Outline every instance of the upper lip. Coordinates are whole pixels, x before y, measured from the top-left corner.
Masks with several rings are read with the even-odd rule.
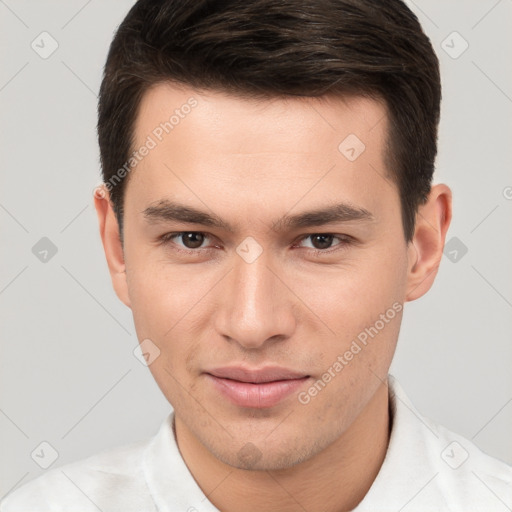
[[[233,366],[229,367],[223,367],[214,369],[206,372],[216,377],[229,379],[249,383],[263,383],[284,380],[300,379],[306,377],[306,374],[298,372],[281,367],[270,367],[251,369],[238,366]]]

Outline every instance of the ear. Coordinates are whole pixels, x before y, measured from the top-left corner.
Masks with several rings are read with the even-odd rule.
[[[97,213],[100,233],[111,278],[114,289],[118,297],[126,306],[131,307],[128,293],[128,289],[126,277],[126,269],[122,244],[120,238],[118,222],[111,204],[109,192],[104,185],[96,188],[94,194],[94,198],[95,208]]]
[[[438,269],[442,257],[446,234],[452,218],[452,194],[450,188],[443,184],[438,184],[432,187],[427,202],[419,207],[416,217],[416,222],[414,236],[408,247],[409,271],[408,269],[406,301],[412,301],[424,295],[431,287],[437,274]]]

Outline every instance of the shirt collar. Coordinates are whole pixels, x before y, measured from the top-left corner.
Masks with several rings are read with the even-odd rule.
[[[185,463],[177,446],[174,431],[174,412],[171,412],[162,424],[157,434],[150,443],[144,454],[143,461],[143,469],[147,485],[159,512],[174,512],[178,510],[200,512],[219,512],[207,498],[196,482]]]
[[[361,512],[413,510],[415,497],[424,491],[432,498],[427,498],[434,510],[447,506],[437,484],[439,473],[440,452],[438,448],[440,436],[437,425],[421,415],[416,409],[394,377],[389,375],[388,380],[390,411],[392,426],[389,442],[385,458],[377,476],[367,494],[353,512]],[[426,499],[422,496],[422,503]],[[407,507],[411,502],[411,508]]]

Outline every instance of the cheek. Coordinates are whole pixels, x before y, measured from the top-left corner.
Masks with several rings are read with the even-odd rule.
[[[160,348],[161,356],[150,368],[154,375],[169,380],[169,376],[161,373],[165,368],[174,375],[182,375],[190,370],[188,366],[193,358],[200,338],[200,334],[211,315],[204,314],[204,310],[207,306],[209,297],[204,296],[213,285],[209,284],[212,276],[206,279],[206,272],[200,272],[199,266],[189,265],[188,269],[170,266],[162,262],[152,264],[145,261],[143,265],[127,267],[128,287],[136,332],[139,340],[149,338]]]
[[[323,370],[342,375],[330,389],[339,397],[345,386],[356,390],[361,379],[378,382],[376,375],[383,377],[387,372],[395,350],[401,323],[407,264],[405,252],[400,248],[388,248],[384,250],[369,249],[360,259],[352,261],[350,265],[318,272],[314,280],[309,276],[295,277],[295,282],[300,288],[297,294],[305,297],[309,308],[323,321],[317,324],[317,333],[323,340],[321,346],[322,357],[319,365]]]
[[[131,302],[135,325],[144,337],[152,337],[161,338],[173,325],[175,315],[179,313],[176,309],[179,304],[178,296],[180,291],[176,283],[171,282],[162,275],[147,269],[143,271],[133,267],[127,270],[128,290]]]
[[[407,263],[405,250],[369,248],[337,267],[325,267],[319,266],[312,272],[296,272],[293,277],[294,290],[323,322],[328,334],[328,327],[343,339],[349,338],[365,327],[372,324],[396,302],[403,302],[406,281]]]
[[[137,337],[141,341],[149,338],[159,349],[159,355],[148,367],[161,391],[174,408],[187,407],[188,393],[193,391],[194,381],[191,377],[194,370],[192,363],[197,356],[198,338],[190,335],[194,315],[199,313],[199,303],[204,291],[198,290],[194,279],[187,279],[187,275],[175,269],[171,271],[169,267],[145,264],[141,266],[141,271],[132,266],[127,272],[129,293],[131,298],[132,310]],[[189,390],[186,394],[183,389]]]
[[[180,322],[199,301],[204,293],[205,284],[202,275],[198,271],[199,267],[189,270],[167,264],[161,261],[154,261],[150,258],[144,258],[142,256],[137,259],[132,258],[131,263],[127,268],[128,293],[130,297],[135,323],[142,329],[146,329],[159,339],[166,336],[173,330],[178,327]]]

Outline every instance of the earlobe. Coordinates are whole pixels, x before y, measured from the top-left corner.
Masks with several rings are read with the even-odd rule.
[[[124,254],[119,233],[119,227],[116,216],[113,209],[109,194],[104,185],[96,188],[94,195],[94,203],[98,219],[100,234],[111,278],[114,289],[119,299],[126,305],[131,308],[130,303],[126,275],[126,268]]]
[[[406,301],[412,301],[424,295],[432,286],[442,257],[446,234],[450,224],[452,215],[452,196],[450,188],[442,183],[432,187],[428,200],[425,204],[420,206],[417,212],[415,230],[413,239],[409,244],[408,256],[411,263],[408,271]]]

